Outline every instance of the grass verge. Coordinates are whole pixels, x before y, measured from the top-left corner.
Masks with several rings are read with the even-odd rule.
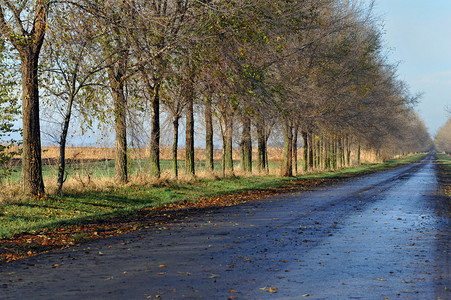
[[[437,157],[437,161],[439,168],[440,178],[440,182],[443,186],[444,192],[447,197],[451,197],[451,157],[450,155],[442,154],[438,154]]]
[[[197,179],[190,182],[162,182],[157,185],[147,186],[138,185],[118,186],[102,191],[90,190],[66,193],[63,197],[50,196],[43,198],[26,198],[8,202],[0,205],[0,262],[12,260],[55,249],[61,249],[80,242],[119,234],[150,226],[157,226],[172,221],[180,216],[219,207],[234,205],[268,196],[292,191],[310,189],[316,186],[387,169],[417,161],[425,155],[416,155],[379,164],[367,164],[356,167],[289,178],[273,176],[235,177],[219,179]]]

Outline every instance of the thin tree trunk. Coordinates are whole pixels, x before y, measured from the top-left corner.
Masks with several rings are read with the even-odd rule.
[[[241,147],[242,148],[241,163],[242,170],[247,173],[252,173],[252,152],[251,129],[251,121],[249,117],[245,115],[242,119],[243,122]]]
[[[126,100],[124,94],[124,87],[122,83],[117,83],[117,85],[113,86],[113,93],[115,120],[115,132],[116,136],[115,151],[115,181],[119,183],[126,183],[128,179],[127,164],[127,146],[126,123]]]
[[[160,111],[160,102],[159,97],[160,83],[156,83],[154,87],[153,98],[152,96],[151,103],[152,114],[151,119],[151,131],[150,154],[150,174],[152,177],[159,178],[160,176],[160,115],[159,117]]]
[[[297,148],[298,142],[298,129],[299,129],[297,125],[295,125],[293,131],[293,151],[292,149],[293,155],[294,173],[296,175],[298,175],[298,168],[297,163],[298,165],[298,146]]]
[[[345,149],[346,145],[345,143],[345,139],[343,136],[341,139],[341,149],[342,163],[342,167],[345,167],[346,163],[346,159],[345,156],[346,158]]]
[[[308,170],[308,154],[309,144],[308,137],[308,133],[304,131],[302,131],[303,145],[303,164],[304,172],[307,172]]]
[[[61,195],[63,186],[65,179],[64,180],[65,170],[65,153],[67,138],[71,115],[74,98],[75,97],[71,96],[68,102],[65,116],[62,128],[62,131],[59,144],[59,149],[60,153],[58,169],[57,188],[57,192],[56,190],[57,195]]]
[[[213,132],[213,127],[211,105],[211,103],[208,99],[205,103],[205,113],[206,135],[206,160],[205,164],[206,166],[206,170],[210,172],[214,170],[214,165]]]
[[[188,99],[187,98],[186,115],[186,139],[185,164],[186,172],[188,175],[195,176],[195,172],[194,139],[194,106],[192,94],[192,91],[188,91],[190,95],[187,95]]]
[[[39,110],[38,67],[38,54],[22,57],[22,101],[23,137],[23,158],[22,162],[23,188],[25,193],[33,195],[41,195],[45,193],[42,172],[41,149]]]
[[[316,140],[316,157],[315,162],[317,170],[318,169],[320,169],[321,159],[321,140],[319,137],[317,142]]]
[[[313,170],[314,164],[314,154],[313,133],[308,133],[308,141],[309,139],[308,148],[308,164],[309,170]]]
[[[361,163],[361,146],[359,142],[358,146],[357,157],[357,165],[360,165]]]
[[[265,160],[265,173],[268,174],[269,174],[269,159],[268,146],[268,141],[270,136],[270,132],[271,132],[269,128],[265,126],[264,133],[265,140],[264,141],[264,145],[265,152],[264,150]]]
[[[225,116],[225,135],[224,156],[224,166],[225,174],[228,175],[233,175],[233,148],[232,150],[233,144],[233,119],[231,116],[227,116],[226,118]]]
[[[226,158],[225,151],[225,146],[226,142],[225,133],[223,133],[222,136],[223,147],[222,164],[222,175],[224,178],[226,174],[225,163]]]
[[[339,150],[338,143],[338,139],[335,135],[334,140],[334,161],[335,161],[334,165],[334,169],[338,169],[339,167]]]
[[[290,125],[288,121],[284,122],[284,157],[282,171],[282,176],[286,177],[290,177],[293,175],[292,170],[292,153],[293,143],[292,145],[293,137],[293,130],[291,124]]]
[[[258,152],[258,160],[257,165],[259,173],[260,172],[264,172],[266,169],[266,141],[264,127],[262,123],[257,126],[257,132]]]
[[[177,155],[178,153],[178,149],[179,121],[180,117],[178,115],[174,117],[173,124],[174,135],[173,137],[172,156],[172,162],[173,176],[176,180],[178,177],[178,159]]]

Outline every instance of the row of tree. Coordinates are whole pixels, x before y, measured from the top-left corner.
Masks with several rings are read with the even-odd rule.
[[[283,175],[291,176],[296,165],[298,137],[302,137],[304,148],[304,168],[334,168],[349,162],[351,145],[394,153],[425,150],[430,144],[430,138],[424,125],[411,108],[417,97],[412,97],[403,83],[396,78],[395,66],[389,64],[383,55],[380,29],[373,18],[370,7],[364,7],[356,1],[324,0],[226,0],[66,0],[58,1],[36,0],[0,0],[0,29],[4,38],[21,64],[23,137],[23,180],[25,192],[36,195],[45,193],[42,176],[39,107],[44,104],[47,111],[60,112],[58,138],[60,153],[58,191],[63,187],[65,168],[65,151],[71,119],[75,116],[88,128],[99,122],[113,125],[115,133],[115,180],[120,183],[128,182],[127,149],[130,144],[130,128],[144,117],[150,119],[150,128],[141,129],[150,133],[150,174],[155,177],[160,177],[161,110],[171,117],[173,129],[174,176],[177,176],[177,155],[180,121],[185,118],[186,173],[195,175],[194,157],[196,110],[204,114],[206,161],[207,170],[213,170],[214,123],[218,125],[221,137],[224,173],[233,174],[232,152],[235,127],[240,127],[241,164],[244,171],[252,172],[252,136],[256,137],[258,150],[257,167],[265,171],[267,164],[267,144],[272,128],[282,128],[284,143]]]
[[[451,118],[449,118],[445,124],[438,131],[434,138],[434,142],[435,146],[438,151],[448,153],[446,154],[451,154]]]

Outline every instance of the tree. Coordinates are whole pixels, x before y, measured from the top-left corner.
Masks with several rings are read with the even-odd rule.
[[[42,86],[47,94],[45,105],[50,108],[51,115],[46,118],[60,124],[60,130],[53,130],[52,135],[59,145],[60,151],[58,166],[57,189],[56,193],[61,194],[66,174],[66,145],[68,137],[70,122],[75,108],[79,111],[88,124],[92,123],[89,107],[97,107],[96,112],[99,116],[99,104],[95,102],[93,94],[100,85],[99,73],[105,69],[105,64],[103,60],[99,60],[94,55],[98,50],[92,33],[85,25],[86,20],[70,17],[79,11],[70,6],[60,6],[58,11],[54,12],[52,16],[55,21],[49,29],[41,63],[41,67],[43,75]],[[95,98],[100,98],[99,92]]]
[[[438,151],[444,152],[448,154],[451,154],[451,118],[449,118],[445,124],[438,131],[435,137],[434,138],[435,147],[436,147]]]
[[[22,109],[23,131],[23,159],[22,163],[23,187],[25,193],[33,195],[41,195],[45,193],[42,173],[41,150],[40,122],[39,119],[39,93],[38,70],[39,57],[47,28],[47,18],[49,11],[49,1],[45,0],[25,1],[18,1],[2,0],[0,3],[0,30],[3,35],[14,47],[18,52],[21,60],[22,88]]]
[[[195,142],[194,131],[194,85],[195,75],[194,64],[189,58],[186,64],[186,70],[184,76],[182,80],[182,88],[184,99],[186,106],[186,110],[185,114],[186,116],[185,149],[185,166],[186,174],[193,176],[195,175],[195,159],[194,146]]]

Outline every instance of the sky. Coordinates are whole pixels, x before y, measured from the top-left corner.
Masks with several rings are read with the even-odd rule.
[[[382,25],[384,45],[387,51],[390,63],[398,63],[398,78],[408,84],[412,94],[423,93],[416,110],[425,122],[431,135],[434,136],[439,128],[444,125],[450,114],[446,110],[447,106],[451,111],[451,0],[375,0],[374,13]],[[368,3],[372,0],[364,0]]]

